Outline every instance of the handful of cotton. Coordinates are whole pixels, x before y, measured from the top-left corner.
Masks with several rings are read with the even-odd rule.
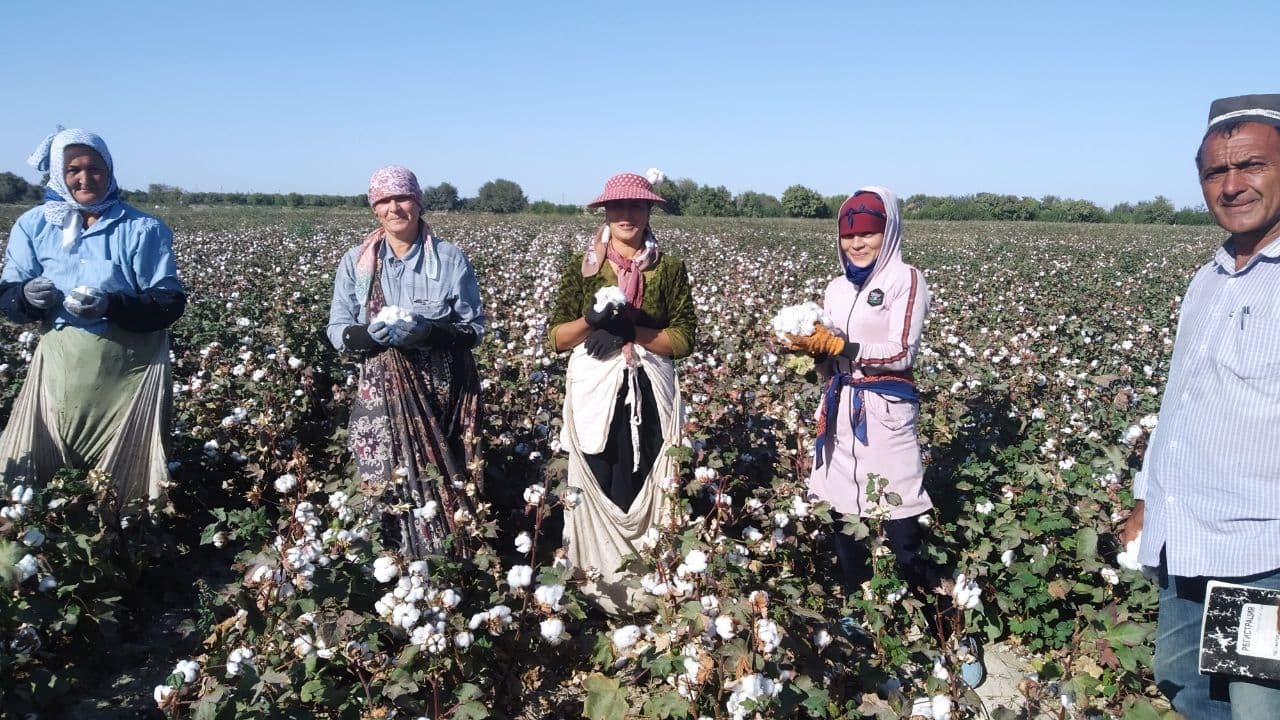
[[[812,335],[816,326],[822,324],[830,327],[834,324],[821,307],[810,301],[800,304],[781,308],[771,321],[771,325],[779,340],[785,341],[788,335],[801,336],[807,336]]]
[[[621,289],[615,285],[601,287],[595,294],[595,302],[592,308],[597,312],[602,312],[610,305],[624,306],[627,302],[625,295]]]
[[[384,307],[377,313],[372,322],[383,322],[387,326],[392,342],[400,339],[411,331],[415,324],[414,316],[406,310],[397,306],[392,305]]]
[[[1142,565],[1138,560],[1138,553],[1141,536],[1141,531],[1134,538],[1127,543],[1124,550],[1117,555],[1117,563],[1123,568],[1134,571],[1141,572],[1143,569]]]

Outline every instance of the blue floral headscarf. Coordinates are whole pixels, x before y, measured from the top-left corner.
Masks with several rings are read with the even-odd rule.
[[[60,227],[65,227],[68,216],[74,211],[83,211],[100,215],[118,201],[118,190],[112,158],[104,140],[96,134],[82,129],[64,129],[59,125],[56,131],[44,139],[28,159],[28,163],[39,171],[48,172],[50,176],[45,191],[44,215],[47,221]],[[107,191],[99,201],[90,205],[84,205],[75,201],[64,180],[64,149],[71,145],[83,145],[94,149],[106,163],[111,178]]]

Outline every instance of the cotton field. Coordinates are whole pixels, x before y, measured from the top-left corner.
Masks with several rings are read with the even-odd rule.
[[[483,382],[482,460],[469,469],[478,502],[474,516],[454,518],[486,548],[473,559],[408,563],[383,549],[348,467],[344,427],[359,368],[329,348],[323,337],[337,261],[375,225],[370,214],[350,211],[158,210],[170,225],[190,303],[172,335],[174,416],[169,505],[131,524],[102,527],[96,508],[110,479],[67,472],[49,487],[6,486],[0,505],[0,705],[41,717],[67,712],[69,698],[93,694],[139,715],[211,718],[297,716],[372,718],[590,717],[595,718],[908,717],[981,717],[980,697],[957,679],[967,648],[943,641],[879,552],[876,577],[859,592],[845,594],[832,574],[828,509],[804,495],[818,391],[810,360],[784,352],[774,331],[820,320],[816,307],[774,323],[778,310],[816,300],[838,268],[833,229],[826,222],[654,217],[661,248],[686,258],[699,315],[697,349],[677,367],[689,414],[679,476],[663,482],[679,510],[666,527],[655,528],[637,576],[658,607],[654,614],[608,619],[579,598],[558,544],[561,519],[579,500],[564,484],[558,440],[565,362],[544,349],[545,324],[557,281],[571,254],[582,251],[597,220],[450,214],[429,218],[437,234],[460,245],[476,267],[487,315],[486,337],[476,353]],[[929,554],[957,567],[958,629],[1017,648],[1034,667],[1011,711],[1032,703],[1069,717],[1117,716],[1158,704],[1150,673],[1156,594],[1117,542],[1132,483],[1159,407],[1183,288],[1220,239],[1214,228],[912,222],[905,227],[904,258],[925,271],[934,299],[916,372],[922,398],[920,429],[934,511]],[[145,679],[123,692],[103,684],[111,662],[93,659],[117,637],[147,637],[160,598],[144,598],[151,583],[185,587],[166,608],[195,626],[188,639],[149,647],[150,661],[129,671]],[[5,325],[0,350],[0,401],[6,417],[37,341],[36,328]],[[847,528],[877,544],[875,519]],[[0,208],[0,227],[9,228],[21,208]]]

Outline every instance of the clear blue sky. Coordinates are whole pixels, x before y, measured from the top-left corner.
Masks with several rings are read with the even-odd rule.
[[[358,194],[379,165],[399,162],[415,170],[424,186],[448,180],[468,196],[498,176],[519,182],[531,199],[586,203],[613,172],[661,167],[670,177],[776,194],[795,182],[835,195],[865,184],[885,184],[900,193],[961,194],[981,191],[1085,198],[1106,206],[1165,195],[1180,206],[1200,203],[1192,162],[1211,98],[1253,92],[1280,92],[1280,2],[942,2],[450,2],[80,1],[7,2],[0,6],[0,42],[5,60],[0,81],[0,168],[37,180],[24,158],[56,123],[97,130],[111,146],[122,186],[137,189],[156,182],[201,190]]]

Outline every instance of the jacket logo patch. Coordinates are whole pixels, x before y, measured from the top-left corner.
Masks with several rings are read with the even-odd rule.
[[[871,291],[868,296],[867,301],[868,305],[873,306],[871,307],[879,306],[883,303],[884,297],[884,292],[878,288]]]

